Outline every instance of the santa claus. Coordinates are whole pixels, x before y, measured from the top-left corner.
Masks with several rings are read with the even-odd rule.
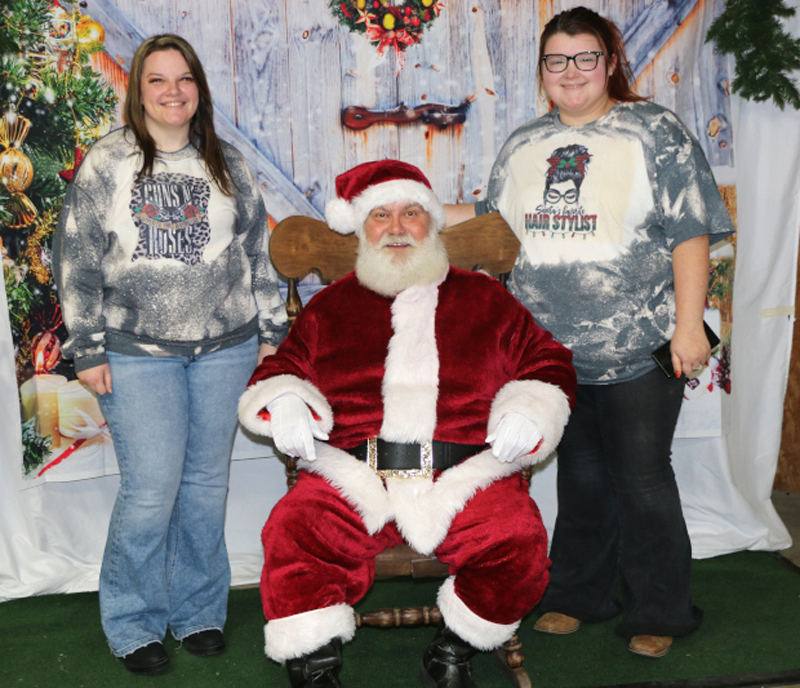
[[[267,656],[287,666],[292,687],[337,687],[342,644],[355,634],[354,607],[373,583],[375,555],[404,541],[422,553],[432,553],[449,566],[450,576],[442,585],[437,598],[444,622],[421,660],[420,677],[426,687],[472,687],[470,659],[478,651],[489,651],[509,640],[540,598],[548,581],[547,537],[539,514],[519,470],[546,458],[557,445],[573,405],[576,382],[570,356],[494,278],[450,267],[439,233],[444,224],[444,210],[420,169],[398,161],[386,160],[361,164],[336,179],[337,197],[326,206],[326,218],[332,230],[359,235],[356,270],[313,296],[278,351],[258,367],[238,408],[242,424],[253,432],[272,437],[278,450],[300,458],[298,482],[274,508],[262,532],[265,560],[261,583]]]

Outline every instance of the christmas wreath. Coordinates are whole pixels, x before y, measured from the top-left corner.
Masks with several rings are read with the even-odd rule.
[[[393,48],[396,60],[396,74],[400,71],[404,62],[404,50],[420,41],[424,30],[429,27],[438,16],[445,5],[437,0],[409,0],[404,2],[397,0],[331,0],[330,7],[335,17],[351,31],[362,34],[375,45],[378,55],[384,55],[388,47]]]

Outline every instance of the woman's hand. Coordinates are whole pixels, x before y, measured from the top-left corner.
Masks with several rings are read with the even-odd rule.
[[[92,367],[77,373],[78,379],[97,395],[102,396],[108,393],[112,393],[112,381],[110,365],[108,363]]]
[[[678,324],[672,338],[670,347],[673,367],[677,378],[682,373],[688,376],[707,364],[711,350],[703,324],[702,319],[699,324],[689,327],[683,327]]]
[[[259,349],[257,357],[257,364],[260,364],[267,356],[272,355],[277,352],[277,347],[264,343],[259,344]]]
[[[444,204],[446,222],[445,226],[449,227],[476,217],[475,208],[475,203],[466,203],[462,204]]]

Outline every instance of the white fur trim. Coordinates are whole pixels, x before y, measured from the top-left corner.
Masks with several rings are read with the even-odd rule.
[[[327,223],[330,228],[335,231],[342,234],[350,234],[354,232],[358,229],[358,223],[353,205],[341,198],[334,198],[327,202],[324,211],[324,215]]]
[[[360,515],[368,532],[373,535],[380,531],[393,517],[393,512],[381,479],[377,475],[366,463],[341,450],[321,442],[315,442],[317,459],[312,462],[301,460],[298,465],[303,469],[320,475],[335,487]]]
[[[437,603],[442,614],[445,624],[460,637],[474,647],[483,651],[490,651],[502,645],[511,639],[519,626],[521,620],[511,624],[500,624],[483,619],[470,610],[456,594],[454,584],[454,578],[450,577],[440,587],[437,598]]]
[[[422,183],[406,179],[395,179],[368,187],[350,203],[341,198],[332,199],[326,204],[325,211],[326,223],[334,230],[343,234],[355,233],[361,235],[364,223],[371,211],[377,207],[401,201],[407,201],[417,203],[431,215],[436,231],[441,231],[445,225],[444,207],[432,190]]]
[[[270,402],[282,394],[291,393],[298,395],[311,409],[314,414],[319,417],[318,424],[324,433],[329,433],[333,426],[333,414],[330,406],[322,393],[313,385],[307,381],[292,375],[279,375],[258,382],[247,389],[240,398],[238,406],[238,412],[240,423],[248,430],[258,435],[272,436],[271,427],[271,422],[259,416],[260,412],[265,409]]]
[[[536,464],[544,460],[556,449],[570,415],[569,401],[565,393],[558,387],[552,384],[534,380],[518,380],[506,384],[498,393],[493,402],[487,428],[489,434],[493,433],[504,414],[510,411],[518,412],[535,421],[543,437],[542,443],[536,452],[519,458],[514,462],[524,466]]]
[[[436,424],[436,408],[438,396],[439,374],[438,348],[435,337],[436,310],[438,303],[439,283],[410,287],[397,295],[391,307],[393,334],[389,342],[382,388],[384,412],[380,436],[387,441],[406,442],[423,442],[432,440]]]
[[[268,621],[265,626],[265,653],[270,659],[282,663],[289,659],[296,658],[314,651],[338,636],[346,642],[353,638],[356,627],[354,611],[349,605],[341,604]]]
[[[428,479],[386,479],[385,484],[366,463],[341,450],[322,442],[316,442],[317,459],[313,462],[299,461],[300,468],[321,476],[334,486],[360,516],[368,532],[373,535],[380,531],[389,521],[394,520],[405,540],[421,554],[431,554],[446,536],[453,518],[476,492],[499,479],[517,472],[520,467],[515,463],[502,463],[496,460],[489,449],[443,472],[435,483]]]
[[[386,479],[386,488],[392,511],[398,527],[405,540],[421,554],[432,554],[447,535],[453,518],[460,512],[477,491],[504,477],[519,471],[519,465],[513,462],[501,463],[487,449],[480,453],[443,472],[436,482],[422,480]]]

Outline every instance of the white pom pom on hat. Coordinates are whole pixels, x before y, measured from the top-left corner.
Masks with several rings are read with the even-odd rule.
[[[337,197],[326,204],[325,217],[330,228],[342,234],[361,234],[365,220],[373,208],[401,201],[416,202],[430,214],[437,230],[441,231],[445,224],[444,208],[432,190],[430,182],[417,167],[401,161],[388,159],[364,163],[354,167],[336,178]]]

